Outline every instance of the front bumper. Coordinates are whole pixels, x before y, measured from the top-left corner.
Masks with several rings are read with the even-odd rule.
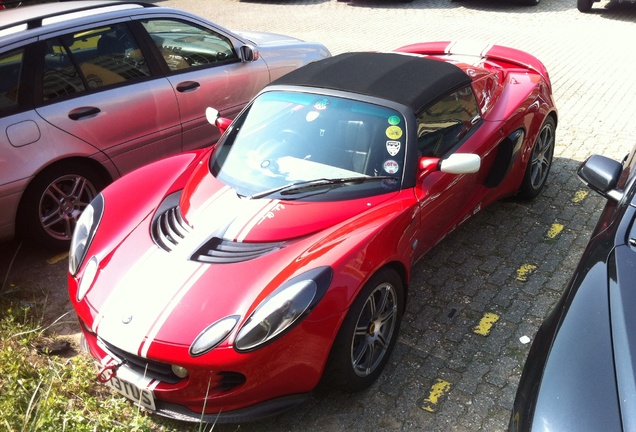
[[[321,377],[332,340],[319,335],[315,328],[327,326],[337,329],[341,315],[337,315],[324,321],[314,322],[305,321],[278,341],[262,348],[248,353],[239,353],[230,347],[216,349],[202,357],[208,357],[204,362],[198,357],[197,363],[185,364],[182,357],[175,355],[175,364],[184,365],[190,374],[187,378],[179,378],[171,372],[171,364],[144,358],[118,350],[99,338],[80,321],[83,337],[83,347],[97,362],[100,369],[98,379],[109,378],[101,374],[115,370],[118,382],[122,379],[126,386],[130,385],[135,389],[134,393],[117,390],[135,403],[156,414],[182,421],[228,423],[257,420],[277,414],[301,403],[308,398]],[[134,399],[140,394],[149,395],[153,402],[150,406]]]

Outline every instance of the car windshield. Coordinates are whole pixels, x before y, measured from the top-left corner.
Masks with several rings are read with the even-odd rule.
[[[255,198],[281,196],[286,199],[347,199],[394,191],[400,188],[406,151],[404,118],[398,111],[382,106],[345,98],[297,92],[272,91],[262,94],[236,120],[211,161],[211,172],[222,182],[236,189],[239,195]],[[328,198],[319,197],[328,194]]]

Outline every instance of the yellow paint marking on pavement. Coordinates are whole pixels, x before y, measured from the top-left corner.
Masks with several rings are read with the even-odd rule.
[[[576,203],[580,202],[587,197],[588,193],[588,191],[584,190],[581,190],[577,191],[572,199],[572,202]]]
[[[561,233],[564,227],[564,225],[556,223],[554,223],[550,228],[547,233],[547,236],[549,239],[553,239]]]
[[[63,252],[65,253],[61,253],[47,260],[47,263],[50,264],[55,264],[67,258],[68,258],[68,252]]]
[[[432,386],[430,391],[429,396],[421,401],[421,408],[426,411],[431,412],[436,412],[440,399],[449,392],[451,387],[451,383],[447,381],[438,378]]]
[[[488,335],[494,323],[496,323],[499,319],[499,315],[492,313],[485,313],[477,326],[473,328],[474,333],[484,336]]]
[[[537,266],[532,264],[524,264],[518,269],[517,270],[517,275],[516,279],[519,281],[525,282],[528,280],[528,276],[537,269]]]

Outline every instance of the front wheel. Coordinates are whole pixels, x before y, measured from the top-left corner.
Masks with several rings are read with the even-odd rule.
[[[555,131],[556,125],[553,117],[547,117],[533,145],[531,156],[528,162],[525,174],[519,192],[519,196],[524,199],[532,199],[539,195],[544,187],[552,164],[555,144]]]
[[[332,348],[323,381],[328,387],[336,387],[348,391],[360,391],[370,386],[381,373],[388,360],[397,340],[404,307],[404,292],[401,278],[394,270],[382,269],[367,282],[356,298],[343,322]]]
[[[595,0],[577,0],[577,9],[581,12],[588,12],[590,11]]]
[[[17,225],[21,235],[32,242],[49,248],[60,249],[68,247],[77,221],[82,212],[104,186],[106,182],[88,166],[75,163],[65,163],[46,169],[35,178],[24,193],[20,207]]]

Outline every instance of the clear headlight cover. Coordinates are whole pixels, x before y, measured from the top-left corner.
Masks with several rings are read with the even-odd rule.
[[[235,340],[235,349],[239,351],[250,351],[258,348],[274,340],[284,334],[303,320],[321,299],[331,283],[333,272],[330,267],[321,267],[307,272],[288,281],[265,298],[253,312],[240,329]]]
[[[238,322],[240,317],[237,315],[233,315],[221,319],[217,321],[209,326],[199,334],[190,347],[190,355],[194,357],[202,355],[211,350],[223,342],[232,331]]]
[[[81,279],[79,285],[76,295],[76,298],[78,302],[82,301],[94,281],[98,271],[99,264],[97,259],[94,255],[89,261],[86,266]]]
[[[102,194],[98,194],[88,206],[84,210],[80,216],[72,236],[69,254],[69,271],[71,275],[75,276],[82,264],[86,256],[86,253],[92,241],[103,214],[104,208],[104,199]]]

